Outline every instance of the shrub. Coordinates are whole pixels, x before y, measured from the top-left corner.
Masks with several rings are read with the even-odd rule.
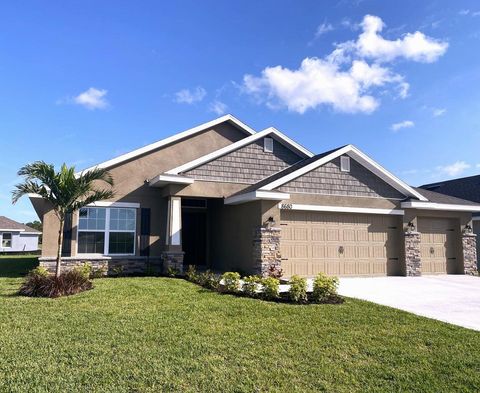
[[[231,293],[238,292],[240,289],[240,274],[236,272],[225,272],[221,277],[222,282],[223,280],[223,288],[225,292],[233,292]]]
[[[90,276],[92,278],[100,278],[104,277],[107,273],[107,267],[103,266],[103,267],[96,268],[92,268],[92,270]]]
[[[192,282],[197,282],[197,274],[196,269],[194,265],[189,265],[186,270],[185,275],[187,279],[188,280]]]
[[[257,295],[257,290],[261,281],[261,277],[254,275],[252,276],[248,276],[243,278],[243,284],[242,289],[244,293],[248,296],[253,297]]]
[[[180,271],[177,269],[170,266],[169,265],[166,272],[167,276],[171,277],[175,277],[180,274]]]
[[[31,270],[28,274],[29,275],[35,275],[45,277],[49,276],[49,272],[46,268],[41,266],[37,266],[37,267]]]
[[[337,277],[334,276],[330,277],[323,273],[319,273],[314,280],[313,284],[313,288],[312,297],[314,301],[320,303],[329,301],[338,297],[337,290],[339,281]]]
[[[290,281],[289,298],[294,302],[298,303],[302,303],[307,301],[307,280],[296,275],[291,277]]]
[[[209,270],[206,271],[197,275],[197,283],[202,286],[208,289],[216,290],[219,288],[220,282],[220,278],[215,274]]]
[[[62,296],[66,296],[76,294],[93,288],[92,282],[83,274],[77,269],[73,269],[63,273],[58,277],[48,275],[36,274],[31,272],[26,278],[19,291],[20,295],[35,297],[45,297],[54,298]]]
[[[124,271],[124,267],[121,265],[117,265],[119,266],[115,266],[111,268],[113,275],[114,275],[118,277],[122,276]]]
[[[271,300],[275,299],[279,297],[279,286],[280,282],[279,279],[271,277],[267,277],[267,278],[262,279],[263,291],[263,296],[267,299],[271,299]]]
[[[92,266],[90,263],[86,262],[74,268],[74,270],[75,270],[80,274],[86,278],[90,278],[92,271]]]
[[[283,276],[283,271],[278,265],[274,264],[270,264],[267,271],[267,276],[272,278],[279,279]]]

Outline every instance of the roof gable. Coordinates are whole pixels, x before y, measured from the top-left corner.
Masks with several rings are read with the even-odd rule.
[[[196,180],[242,183],[243,184],[253,184],[302,160],[302,156],[272,138],[273,140],[273,148],[271,152],[264,149],[264,139],[259,139],[249,144],[190,170],[181,173]]]
[[[350,171],[342,171],[340,161],[342,157],[337,157],[332,160],[292,180],[277,188],[278,191],[289,193],[296,193],[347,196],[395,199],[405,199],[406,196],[352,158],[350,160]]]
[[[216,159],[253,143],[265,137],[271,137],[289,149],[297,153],[300,157],[304,158],[314,156],[311,152],[292,140],[284,134],[272,127],[270,127],[262,131],[213,152],[175,168],[172,169],[166,172],[166,174],[177,174],[184,173]]]
[[[288,171],[283,176],[276,175],[274,179],[264,181],[259,190],[266,191],[270,191],[276,189],[289,182],[325,164],[342,155],[348,155],[356,161],[376,175],[388,184],[403,194],[423,201],[428,200],[424,196],[389,172],[353,145],[348,145],[343,147],[324,153],[303,162],[299,163],[298,168]]]
[[[228,114],[211,121],[201,124],[197,126],[161,140],[130,152],[90,167],[81,172],[87,172],[95,168],[106,168],[106,169],[153,151],[162,147],[183,139],[190,137],[208,129],[225,122],[228,122],[232,124],[247,135],[251,135],[256,134],[254,130],[230,114]]]

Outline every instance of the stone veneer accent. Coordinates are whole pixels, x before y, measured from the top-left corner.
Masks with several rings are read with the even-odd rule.
[[[259,274],[266,277],[269,267],[273,265],[281,269],[280,239],[281,233],[281,228],[275,227],[260,226],[254,230],[253,249],[253,255],[255,274]]]
[[[462,234],[462,244],[463,256],[464,270],[464,274],[471,275],[477,275],[478,271],[477,266],[476,239],[476,234]]]
[[[404,236],[405,242],[405,252],[406,276],[421,276],[421,265],[420,236],[420,232],[405,232]]]
[[[180,251],[165,251],[162,253],[163,269],[163,273],[167,273],[169,268],[173,269],[181,274],[184,270],[183,266],[184,252]]]
[[[75,257],[62,257],[62,271],[70,270],[85,263],[90,263],[94,269],[104,269],[107,275],[113,275],[117,274],[117,269],[121,269],[122,274],[130,275],[152,273],[158,273],[162,271],[162,261],[160,258],[150,257],[138,257],[134,256],[128,257]],[[41,257],[39,261],[40,266],[44,267],[49,271],[53,273],[55,272],[56,258],[52,257]]]

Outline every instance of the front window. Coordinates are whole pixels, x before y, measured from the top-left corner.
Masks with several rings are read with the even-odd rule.
[[[2,238],[2,248],[11,248],[12,246],[12,234],[10,233],[3,233]]]
[[[118,254],[127,255],[131,255],[135,253],[136,210],[133,208],[81,208],[79,214],[78,237],[78,254],[98,254],[113,255]]]

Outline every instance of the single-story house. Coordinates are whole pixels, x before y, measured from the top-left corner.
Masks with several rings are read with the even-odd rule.
[[[480,203],[480,175],[472,176],[443,181],[422,185],[421,188],[443,194],[472,201],[476,203]],[[473,213],[473,232],[478,236],[480,233],[480,212]],[[480,266],[480,242],[477,242],[477,266]]]
[[[10,219],[4,216],[0,216],[0,251],[1,253],[38,251],[39,236],[41,235],[41,232],[35,229]]]
[[[94,166],[108,169],[114,178],[116,199],[92,204],[69,217],[64,234],[63,261],[68,267],[85,261],[109,267],[122,266],[125,272],[134,273],[157,268],[183,270],[186,265],[203,266],[218,271],[265,274],[272,265],[282,268],[286,277],[293,275],[312,276],[320,272],[342,276],[369,276],[439,274],[474,274],[476,270],[476,236],[472,233],[472,212],[480,211],[480,204],[409,186],[356,147],[347,145],[316,155],[276,129],[270,128],[257,132],[229,114]],[[59,224],[48,204],[36,195],[31,195],[31,201],[43,223],[42,265],[53,269]]]

